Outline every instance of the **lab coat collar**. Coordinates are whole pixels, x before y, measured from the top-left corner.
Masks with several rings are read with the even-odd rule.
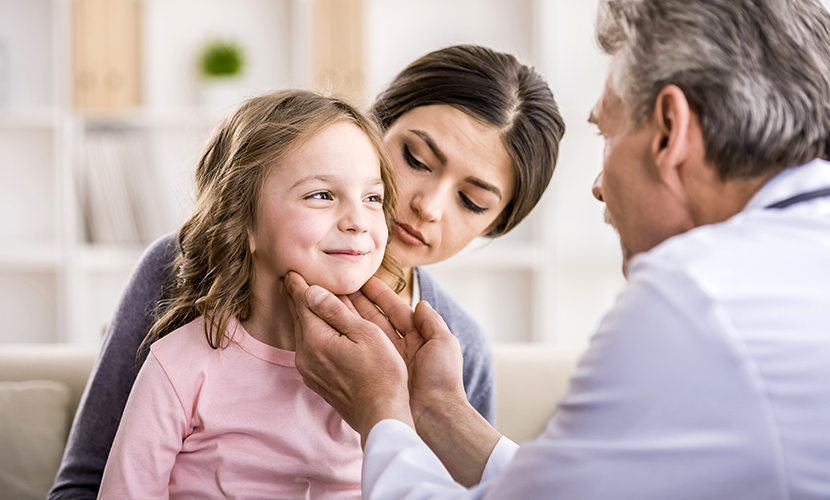
[[[778,174],[765,183],[762,187],[751,199],[741,212],[763,209],[773,204],[801,194],[810,192],[825,188],[830,188],[830,163],[824,160],[816,159],[806,164],[788,169]]]

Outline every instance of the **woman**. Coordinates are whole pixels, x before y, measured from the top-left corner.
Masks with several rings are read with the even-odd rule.
[[[464,384],[470,403],[492,423],[495,415],[495,392],[491,350],[481,328],[419,266],[439,262],[456,254],[478,236],[498,237],[514,228],[538,202],[552,175],[564,124],[550,90],[539,75],[510,56],[477,46],[455,46],[429,53],[404,69],[375,101],[371,111],[383,130],[397,176],[399,195],[397,223],[388,247],[404,269],[406,286],[401,295],[413,303],[426,299],[459,339],[464,357]],[[112,322],[78,410],[50,499],[95,497],[124,405],[147,350],[136,354],[153,321],[153,311],[165,296],[176,251],[175,234],[163,237],[148,248],[131,277]],[[196,190],[206,189],[215,173],[208,166],[220,162],[202,162],[196,169]]]

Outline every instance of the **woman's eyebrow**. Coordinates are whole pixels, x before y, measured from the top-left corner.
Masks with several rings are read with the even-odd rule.
[[[474,177],[468,177],[464,180],[468,183],[472,184],[477,187],[491,192],[498,196],[499,200],[503,199],[500,190],[496,186]]]
[[[419,130],[411,130],[409,131],[421,138],[440,161],[442,165],[446,164],[447,160],[446,156],[440,149],[434,141],[426,132]]]

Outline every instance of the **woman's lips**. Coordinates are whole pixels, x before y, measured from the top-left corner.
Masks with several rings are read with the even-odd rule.
[[[422,235],[417,230],[406,224],[398,223],[395,227],[395,233],[403,242],[413,246],[429,246],[423,239]]]

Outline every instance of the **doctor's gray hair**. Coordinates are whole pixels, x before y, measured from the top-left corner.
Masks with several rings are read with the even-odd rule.
[[[830,158],[830,14],[815,0],[601,0],[597,18],[596,37],[602,49],[615,57],[611,85],[631,110],[635,124],[642,125],[652,116],[657,95],[667,84],[679,87],[699,117],[706,148],[706,157],[718,170],[723,178],[752,178],[802,164],[817,158]]]

